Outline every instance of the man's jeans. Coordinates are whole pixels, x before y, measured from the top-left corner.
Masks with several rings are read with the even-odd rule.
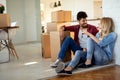
[[[63,42],[60,50],[58,55],[58,59],[64,60],[63,59],[65,58],[67,50],[70,49],[75,53],[76,50],[82,50],[82,47],[81,49],[80,45],[77,44],[70,36],[66,36]]]

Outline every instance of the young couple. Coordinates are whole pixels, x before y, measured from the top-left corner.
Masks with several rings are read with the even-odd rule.
[[[71,75],[74,68],[78,66],[82,68],[87,68],[92,66],[93,64],[98,65],[103,65],[107,64],[111,62],[113,56],[113,52],[114,46],[116,39],[117,36],[115,32],[114,31],[114,25],[113,20],[109,17],[103,17],[100,21],[99,28],[98,26],[99,32],[98,31],[95,26],[93,26],[89,24],[87,24],[87,16],[86,12],[82,11],[81,11],[77,13],[77,18],[79,25],[77,25],[66,27],[65,26],[61,27],[61,37],[64,33],[62,32],[69,30],[74,32],[74,40],[69,36],[65,37],[65,38],[62,44],[59,54],[58,53],[58,58],[55,62],[55,63],[50,66],[57,69],[56,70],[56,71],[58,75]],[[65,62],[64,64],[62,61],[64,58],[68,49],[69,48],[74,52],[74,56],[70,62],[65,66]]]

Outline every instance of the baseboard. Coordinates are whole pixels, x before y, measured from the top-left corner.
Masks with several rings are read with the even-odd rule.
[[[88,68],[79,68],[73,71],[73,74],[84,72],[88,71],[95,70],[107,67],[114,66],[116,64],[112,63],[110,64],[109,64],[101,66],[95,66]]]

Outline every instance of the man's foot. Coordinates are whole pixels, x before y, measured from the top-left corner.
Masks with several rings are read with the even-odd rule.
[[[61,61],[61,63],[60,61],[55,69],[56,73],[57,73],[64,69],[65,67],[65,63]]]
[[[56,68],[57,66],[58,65],[54,63],[49,66],[52,68]]]
[[[61,63],[61,60],[57,59],[54,63],[49,66],[52,68],[56,68],[58,65],[60,61]]]

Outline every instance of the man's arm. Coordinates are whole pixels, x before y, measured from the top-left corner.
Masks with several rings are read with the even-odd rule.
[[[61,26],[59,30],[60,34],[60,39],[63,40],[65,35],[64,30],[64,26]]]

